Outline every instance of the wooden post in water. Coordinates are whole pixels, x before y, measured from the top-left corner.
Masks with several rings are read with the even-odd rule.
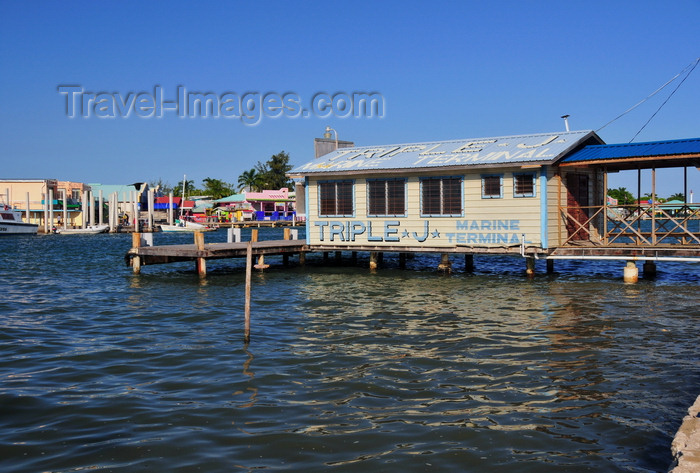
[[[247,245],[246,254],[246,265],[245,288],[244,324],[244,339],[245,343],[249,343],[250,339],[250,316],[251,294],[252,260],[252,241],[249,241]]]
[[[196,268],[197,272],[200,277],[206,277],[206,259],[202,257],[198,257],[196,260]],[[194,233],[194,237],[195,243],[197,250],[202,251],[205,249],[204,240],[204,233],[199,231]]]
[[[406,267],[406,254],[405,252],[401,252],[400,254],[399,252],[399,268],[401,269],[405,269]]]
[[[554,273],[554,260],[550,259],[547,259],[546,262],[546,270],[547,274],[551,274]]]
[[[450,260],[449,255],[448,253],[442,253],[441,256],[441,261],[438,266],[438,270],[440,271],[448,274],[452,272],[452,264]]]
[[[264,259],[264,255],[260,254],[259,256],[258,254],[258,260],[256,265],[255,266],[256,269],[263,270],[269,268],[269,265],[265,264]],[[258,229],[256,228],[251,230],[251,242],[257,242],[258,240]]]
[[[134,255],[136,256],[132,256],[132,266],[134,274],[140,274],[141,261],[139,255]],[[141,246],[141,234],[135,231],[132,235],[132,248],[136,249]]]
[[[290,240],[291,238],[291,232],[289,228],[284,228],[283,233],[283,239],[286,240]],[[289,255],[285,252],[283,255],[283,266],[287,266],[289,262]]]
[[[370,252],[370,254],[369,269],[373,271],[377,269],[378,267],[378,262],[379,256],[378,258],[379,253],[377,252]]]
[[[474,271],[474,255],[472,254],[465,254],[465,272],[469,273],[473,273]]]
[[[644,262],[643,267],[643,277],[646,278],[653,278],[656,274],[657,272],[656,263],[653,261],[648,260]]]
[[[535,276],[535,261],[534,257],[530,256],[526,257],[526,275],[531,278]]]

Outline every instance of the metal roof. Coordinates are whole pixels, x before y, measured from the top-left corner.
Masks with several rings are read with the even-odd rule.
[[[553,163],[579,146],[591,143],[604,143],[592,130],[579,131],[546,133],[535,134],[403,144],[341,148],[291,170],[288,174],[292,176],[300,176],[319,173],[333,174],[342,173],[355,173],[359,171],[381,171],[403,169],[413,170],[431,168],[512,166],[526,164],[543,165]]]
[[[652,165],[667,166],[697,165],[697,158],[700,158],[700,138],[689,138],[680,140],[650,141],[643,143],[631,143],[600,145],[590,145],[571,154],[560,161],[560,165],[590,164],[593,162],[612,165],[619,168],[626,168],[635,167],[644,162],[646,168]],[[676,158],[671,161],[667,158]]]

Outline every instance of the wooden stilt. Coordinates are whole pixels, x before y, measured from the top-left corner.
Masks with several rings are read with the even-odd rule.
[[[300,266],[304,266],[305,265],[305,261],[306,257],[305,256],[305,252],[300,252],[299,255],[299,264]]]
[[[554,260],[550,259],[547,259],[546,262],[546,271],[549,275],[550,274],[554,273]]]
[[[370,252],[370,256],[369,267],[370,270],[376,270],[378,267],[378,252]]]
[[[441,261],[438,266],[438,270],[445,273],[451,273],[452,269],[452,264],[450,260],[449,255],[448,253],[442,253],[441,256]]]
[[[140,274],[141,260],[139,256],[133,256],[131,260],[132,268],[134,274]],[[141,246],[141,237],[140,233],[134,232],[136,233],[132,233],[132,248],[136,249]]]
[[[406,253],[399,253],[399,265],[400,269],[405,269],[406,267]]]
[[[465,254],[465,272],[470,273],[474,272],[474,259],[473,254]]]
[[[196,266],[196,270],[199,276],[202,277],[206,276],[206,262],[205,258],[199,257],[195,260]],[[202,251],[205,249],[204,240],[204,232],[195,232],[194,235],[195,244],[197,248],[197,250]]]
[[[335,261],[336,265],[340,265],[342,262],[342,252],[340,251],[336,251],[335,254]]]
[[[643,265],[643,274],[644,278],[653,278],[656,274],[657,270],[655,261],[646,261]]]
[[[535,276],[535,261],[534,257],[530,256],[526,257],[526,275],[531,278]]]
[[[250,316],[251,294],[252,260],[252,243],[250,240],[247,245],[246,254],[246,265],[245,288],[244,324],[244,340],[246,344],[250,341]]]

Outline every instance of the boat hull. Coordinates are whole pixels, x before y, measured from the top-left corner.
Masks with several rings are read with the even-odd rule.
[[[197,232],[203,232],[216,230],[215,228],[199,225],[188,225],[184,226],[174,225],[160,225],[161,231],[166,232],[190,232],[188,233]]]
[[[30,234],[36,234],[38,230],[38,225],[20,222],[0,222],[0,235]]]
[[[109,229],[109,225],[101,225],[97,226],[90,226],[85,228],[67,229],[58,228],[56,231],[57,234],[67,235],[82,234],[98,234],[107,232]]]

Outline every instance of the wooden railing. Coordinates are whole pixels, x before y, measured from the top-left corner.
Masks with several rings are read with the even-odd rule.
[[[622,245],[649,247],[661,245],[700,246],[700,206],[691,204],[673,204],[656,203],[649,205],[635,205],[559,207],[560,222],[559,227],[559,246],[572,246],[584,243],[603,246]]]

